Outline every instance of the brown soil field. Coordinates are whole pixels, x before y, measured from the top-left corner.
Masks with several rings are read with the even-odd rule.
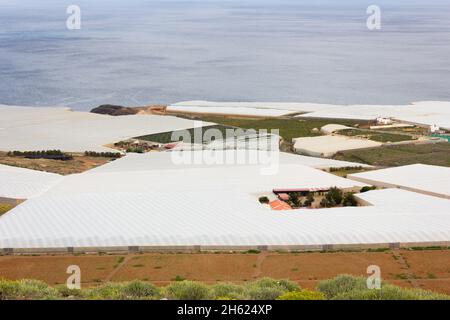
[[[90,157],[80,154],[72,154],[73,158],[74,159],[66,161],[46,159],[29,159],[22,157],[8,156],[6,152],[0,152],[0,164],[13,166],[54,173],[64,175],[80,173],[104,164],[112,160],[110,158],[98,157]]]
[[[383,279],[396,279],[396,275],[403,273],[401,267],[393,258],[390,252],[379,253],[375,252],[367,252],[363,253],[355,252],[345,253],[341,252],[333,253],[321,253],[278,254],[272,254],[268,255],[262,266],[262,275],[274,278],[287,278],[297,281],[325,279],[332,278],[340,274],[366,275],[367,266],[374,265],[378,265],[381,269]]]
[[[91,284],[98,283],[104,280],[108,274],[112,272],[118,263],[120,256],[102,256],[94,255],[92,256],[4,256],[0,257],[0,278],[11,279],[36,279],[44,281],[51,285],[65,284],[69,275],[66,272],[68,266],[73,265],[78,265],[81,270],[81,278],[83,284]]]
[[[257,259],[257,255],[253,254],[149,254],[135,256],[110,280],[115,281],[123,281],[131,279],[129,278],[144,280],[157,283],[169,281],[174,279],[178,276],[184,279],[195,280],[206,282],[225,281],[246,281],[251,279]]]
[[[319,281],[332,278],[339,274],[348,274],[365,276],[368,265],[380,265],[383,280],[393,284],[411,288],[415,287],[450,294],[450,250],[398,250],[395,255],[392,251],[380,252],[347,252],[287,253],[265,252],[257,254],[246,253],[150,253],[119,255],[64,255],[42,256],[0,256],[0,278],[15,279],[32,278],[42,280],[51,285],[64,284],[67,278],[66,270],[69,265],[78,265],[81,269],[82,283],[86,286],[96,285],[108,281],[122,282],[137,279],[151,282],[157,285],[164,285],[172,281],[184,279],[201,281],[206,283],[225,282],[241,283],[262,277],[285,278],[298,282],[303,288],[314,289]],[[405,275],[411,275],[415,280],[408,280]],[[398,259],[399,254],[404,260]]]
[[[425,251],[408,251],[402,252],[402,255],[406,261],[409,266],[410,271],[419,279],[426,279],[445,278],[450,279],[450,250],[443,251],[439,250],[434,251],[432,250]]]

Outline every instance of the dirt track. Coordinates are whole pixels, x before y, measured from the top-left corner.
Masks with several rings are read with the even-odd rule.
[[[121,255],[37,256],[0,256],[0,277],[11,279],[33,278],[43,280],[51,285],[64,284],[67,278],[66,269],[69,265],[79,265],[82,272],[82,281],[86,287],[108,281],[126,281],[137,279],[161,285],[177,279],[186,279],[212,283],[219,281],[242,283],[260,277],[287,278],[297,282],[304,288],[314,288],[318,281],[345,273],[365,276],[368,265],[376,265],[380,266],[383,279],[395,284],[407,287],[418,287],[450,294],[450,250],[423,250],[413,251],[401,250],[394,252],[347,252],[325,253],[268,253],[252,254],[224,253],[172,254],[166,253]]]

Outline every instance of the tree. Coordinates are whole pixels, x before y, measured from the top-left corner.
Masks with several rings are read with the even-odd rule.
[[[289,194],[289,200],[291,203],[292,207],[297,208],[301,206],[301,202],[299,198],[299,194],[296,192],[292,192],[290,193]]]
[[[324,208],[330,208],[336,206],[336,204],[333,199],[327,199],[326,197],[322,199],[320,203],[320,206]]]
[[[268,204],[269,202],[269,198],[266,196],[263,196],[259,197],[259,202],[263,204]]]
[[[345,193],[343,200],[343,206],[357,206],[358,204],[356,198],[355,198],[353,193],[349,192],[347,193]]]
[[[313,194],[311,193],[310,192],[307,196],[306,200],[304,201],[304,205],[305,207],[309,207],[313,204],[315,200]]]
[[[343,192],[339,189],[336,187],[332,187],[328,192],[325,197],[330,203],[334,202],[336,204],[334,205],[339,205],[342,203],[343,197]]]
[[[375,190],[376,188],[376,186],[365,186],[360,189],[360,193],[363,193],[368,191]]]

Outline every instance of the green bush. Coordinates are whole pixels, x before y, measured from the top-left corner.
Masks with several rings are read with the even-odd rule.
[[[342,203],[343,197],[343,191],[336,187],[332,187],[328,192],[325,197],[330,203],[335,203],[335,205],[339,205]]]
[[[206,300],[213,297],[209,289],[206,285],[188,280],[183,280],[185,281],[175,282],[167,286],[164,291],[164,295],[169,299],[178,300]]]
[[[331,299],[339,295],[347,293],[356,290],[363,290],[367,289],[366,279],[362,277],[356,277],[349,275],[340,275],[336,277],[336,278],[319,282],[317,288],[320,292],[324,293],[327,299]]]
[[[330,208],[336,206],[336,204],[333,199],[329,200],[326,198],[322,198],[322,200],[320,202],[320,206],[323,208]]]
[[[305,200],[303,205],[306,207],[310,207],[314,202],[315,201],[314,197],[312,193],[309,193],[306,198],[306,200]]]
[[[16,293],[18,291],[17,286],[18,288],[18,283],[16,282],[4,280],[0,280],[0,300],[6,300],[13,299],[17,298]]]
[[[78,289],[70,289],[65,285],[61,285],[57,287],[56,288],[56,289],[59,294],[62,298],[82,298],[84,295],[82,290]]]
[[[300,198],[299,199],[300,195],[298,192],[293,192],[289,193],[289,201],[292,207],[297,208],[302,206],[302,204]]]
[[[89,151],[85,151],[85,156],[96,157],[100,157],[115,158],[119,158],[121,157],[121,153],[117,152],[101,152]]]
[[[121,296],[124,299],[144,299],[157,298],[159,295],[159,291],[157,287],[152,284],[150,284],[136,280],[128,283],[124,285],[122,289]]]
[[[376,188],[376,186],[365,186],[360,189],[360,193],[369,192],[367,191],[375,190]]]
[[[319,292],[304,290],[305,291],[300,291],[288,292],[278,297],[277,300],[323,300],[325,299],[325,295],[323,293]]]
[[[387,284],[382,286],[381,290],[371,289],[373,290],[368,289],[360,290],[356,289],[348,292],[339,294],[334,297],[333,300],[436,300],[449,299],[448,296],[437,294],[429,291],[414,289],[416,290],[405,289],[392,285]]]
[[[344,197],[342,202],[343,206],[357,206],[358,204],[356,199],[353,193],[349,192],[344,194]]]
[[[196,282],[190,281],[175,282],[160,290],[154,285],[139,281],[134,281],[126,283],[107,283],[94,288],[78,290],[72,290],[64,286],[53,288],[41,281],[33,280],[24,280],[16,281],[0,280],[0,300],[27,299],[31,300],[48,299],[84,299],[107,300],[134,299],[157,299],[161,297],[183,300],[203,300],[207,299],[228,300],[322,300],[326,299],[335,300],[450,300],[449,296],[419,289],[405,289],[389,284],[383,284],[380,290],[366,288],[366,278],[347,275],[340,275],[333,279],[322,281],[318,284],[318,291],[301,290],[296,283],[286,280],[277,280],[265,278],[243,285],[222,283],[209,286]]]
[[[268,197],[266,196],[263,196],[259,197],[259,202],[263,204],[268,204],[270,201]]]
[[[123,290],[124,285],[119,283],[107,283],[91,289],[87,289],[86,296],[88,299],[97,300],[118,300],[123,298],[122,292]]]
[[[23,279],[24,280],[14,281],[0,280],[0,300],[28,299],[33,300],[56,299],[59,297],[58,291],[56,289],[49,287],[46,283],[37,280],[33,280]]]
[[[244,289],[242,286],[230,283],[220,283],[212,286],[211,291],[212,289],[212,293],[216,299],[221,300],[228,299],[226,300],[239,299],[244,299]]]
[[[143,153],[146,151],[143,148],[139,147],[129,147],[131,148],[127,148],[126,151],[128,153]]]
[[[285,293],[292,291],[296,291],[300,290],[299,286],[293,282],[286,280],[276,280],[269,278],[264,278],[248,284],[245,289],[244,294],[247,297],[252,300],[274,300]]]

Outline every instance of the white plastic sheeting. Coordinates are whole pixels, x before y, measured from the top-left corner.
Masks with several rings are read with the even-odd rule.
[[[354,138],[345,136],[333,135],[327,135],[325,136],[309,137],[297,138],[293,139],[295,152],[312,156],[330,157],[340,151],[374,147],[382,146],[382,143],[360,138]]]
[[[323,169],[331,168],[354,167],[358,166],[367,167],[372,167],[367,165],[358,163],[321,158],[305,156],[282,152],[267,153],[266,151],[230,150],[214,151],[217,160],[224,159],[225,164],[227,159],[236,159],[236,162],[229,165],[217,163],[212,163],[206,164],[202,161],[197,163],[193,160],[198,159],[203,159],[202,154],[210,151],[180,151],[180,153],[166,152],[152,152],[144,154],[135,154],[131,153],[120,159],[108,163],[90,170],[89,173],[96,172],[123,172],[130,171],[179,169],[182,170],[196,168],[211,168],[225,166],[243,166],[254,165],[247,163],[238,163],[237,159],[254,154],[257,159],[278,159],[280,165],[289,164],[296,164]],[[179,163],[172,161],[182,155],[186,155],[186,159],[193,159],[192,163]]]
[[[57,108],[13,107],[0,105],[0,150],[10,151],[15,150],[27,151],[57,149],[73,152],[96,151],[112,151],[106,145],[137,136],[192,128],[200,123],[189,120],[168,116],[146,115],[133,115],[116,117],[85,112],[75,112],[65,108]],[[214,124],[205,122],[200,124],[206,126]]]
[[[252,194],[271,193],[273,189],[318,188],[327,188],[335,186],[342,188],[362,187],[366,184],[339,177],[310,167],[293,164],[275,166],[233,166],[219,166],[196,168],[184,168],[184,170],[148,170],[108,172],[93,171],[89,173],[72,175],[65,177],[63,182],[47,191],[46,195],[56,195],[61,196],[78,193],[86,193],[143,192],[166,191],[174,196],[174,202],[179,194],[187,191],[194,190],[199,193],[215,191],[215,197],[221,197],[221,192],[225,190],[234,190],[241,193]],[[256,195],[254,201],[258,202]]]
[[[403,211],[419,213],[426,215],[435,210],[437,211],[446,210],[450,213],[449,209],[450,201],[445,199],[439,198],[433,196],[420,194],[400,189],[389,188],[387,189],[382,189],[356,194],[357,197],[362,199],[379,209],[384,209],[388,211],[390,208],[397,207],[401,207]],[[426,208],[426,210],[422,210],[421,208]]]
[[[347,129],[353,129],[350,127],[338,124],[330,124],[323,126],[320,130],[322,133],[327,134],[331,134],[337,131]]]
[[[0,164],[0,198],[22,199],[26,199],[34,197],[48,190],[52,186],[59,182],[63,178],[60,175],[51,173],[3,165]]]
[[[167,107],[167,111],[172,112],[176,112],[197,113],[201,114],[222,115],[234,115],[245,116],[268,117],[277,117],[293,113],[293,111],[288,110],[265,108],[239,107],[231,107],[211,106],[207,107],[197,106],[173,105]]]
[[[448,241],[450,237],[450,217],[448,200],[435,201],[422,199],[423,195],[400,190],[386,190],[380,197],[381,207],[374,206],[312,210],[304,209],[281,212],[270,211],[263,207],[251,196],[234,191],[208,192],[187,191],[180,193],[173,192],[119,193],[96,194],[88,193],[57,197],[45,196],[25,202],[0,218],[0,248],[102,247],[119,246],[189,245],[216,245],[227,246],[250,245],[295,245],[346,244]],[[402,193],[403,201],[428,205],[405,207],[394,200]]]
[[[398,187],[423,193],[445,197],[450,199],[450,168],[437,166],[418,164],[410,165],[365,172],[352,174],[348,176],[351,179],[381,186]]]
[[[340,105],[305,103],[260,102],[221,102],[199,101],[186,101],[172,105],[174,106],[197,107],[201,107],[205,108],[209,107],[236,108],[260,108],[287,110],[294,112],[303,112],[302,117],[333,118],[373,120],[379,117],[395,118],[396,119],[419,124],[430,125],[436,125],[443,128],[450,129],[450,102],[430,101],[414,102],[408,105]]]

